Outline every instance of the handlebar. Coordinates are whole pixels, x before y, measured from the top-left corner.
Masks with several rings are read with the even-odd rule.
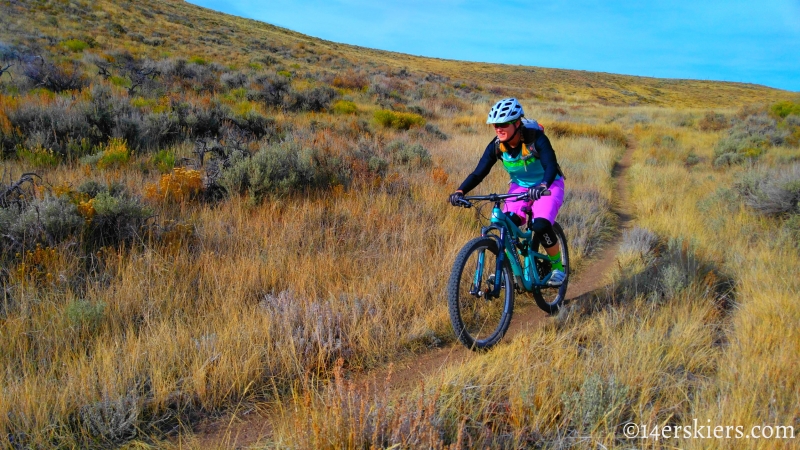
[[[473,203],[469,200],[478,201],[488,201],[498,203],[503,200],[513,198],[517,201],[528,200],[528,194],[527,192],[520,194],[514,194],[510,193],[504,194],[493,194],[473,196],[464,196],[459,201],[459,205],[465,208],[469,208],[473,206]],[[547,190],[542,193],[543,196],[547,196],[551,195],[551,191]]]

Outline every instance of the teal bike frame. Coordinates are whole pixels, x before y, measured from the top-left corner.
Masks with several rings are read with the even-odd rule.
[[[523,199],[525,194],[493,194],[484,196],[469,196],[464,198],[463,206],[471,207],[469,200],[487,200],[494,203],[490,220],[490,225],[482,227],[481,234],[496,240],[499,249],[505,249],[499,256],[492,290],[484,295],[491,298],[498,296],[502,285],[501,273],[505,258],[509,260],[510,266],[515,279],[515,288],[529,292],[547,286],[551,273],[541,279],[536,268],[536,260],[550,261],[549,256],[532,250],[533,233],[530,229],[530,216],[527,231],[523,231],[500,209],[500,203],[507,198]],[[484,256],[483,251],[478,258],[478,267],[475,274],[474,283],[477,289],[483,276]],[[520,263],[518,255],[522,257],[522,263]]]

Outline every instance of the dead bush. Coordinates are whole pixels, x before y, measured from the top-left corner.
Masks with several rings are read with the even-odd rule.
[[[77,63],[69,65],[60,65],[44,61],[42,58],[35,58],[24,65],[23,72],[25,76],[33,82],[35,86],[43,87],[49,90],[57,93],[65,91],[82,89],[88,85],[88,80],[80,70]]]

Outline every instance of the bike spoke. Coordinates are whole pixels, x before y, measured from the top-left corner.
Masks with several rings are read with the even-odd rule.
[[[494,285],[488,281],[494,275],[497,264],[496,256],[490,252],[482,251],[478,254],[473,254],[475,258],[470,258],[464,268],[464,274],[474,273],[473,280],[466,279],[459,289],[459,298],[461,306],[461,317],[464,322],[465,331],[476,340],[484,339],[494,333],[498,326],[503,312],[503,301],[499,298],[489,298]],[[478,292],[474,295],[469,292],[473,286],[478,286]],[[483,259],[483,265],[479,261]]]

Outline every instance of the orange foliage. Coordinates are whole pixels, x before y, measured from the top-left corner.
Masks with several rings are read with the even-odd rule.
[[[167,201],[182,202],[194,198],[203,188],[202,176],[200,171],[181,167],[173,169],[172,173],[162,175],[157,185],[151,183],[145,187],[145,197],[152,201]]]
[[[164,225],[163,230],[160,236],[160,241],[166,251],[171,254],[176,254],[185,243],[189,242],[194,235],[194,225],[170,221]]]
[[[66,196],[71,198],[74,192],[71,187],[68,183],[63,183],[53,187],[53,192],[57,197]]]
[[[19,100],[13,97],[8,97],[0,94],[0,131],[5,133],[9,133],[12,131],[12,127],[7,115],[8,111],[12,110],[17,108],[19,104]]]
[[[368,84],[367,78],[362,74],[357,73],[354,71],[350,70],[345,73],[336,76],[331,84],[335,87],[356,90],[364,90]]]
[[[54,248],[42,248],[41,244],[37,244],[35,250],[29,250],[17,256],[23,259],[16,268],[16,274],[25,285],[29,282],[39,283],[53,281],[53,274],[60,265],[62,265],[61,256]]]
[[[432,169],[431,174],[431,178],[438,184],[445,185],[448,180],[448,175],[446,171],[442,168],[437,166]]]
[[[88,221],[92,219],[96,213],[94,206],[95,199],[88,199],[90,200],[80,201],[77,206],[78,213]]]

